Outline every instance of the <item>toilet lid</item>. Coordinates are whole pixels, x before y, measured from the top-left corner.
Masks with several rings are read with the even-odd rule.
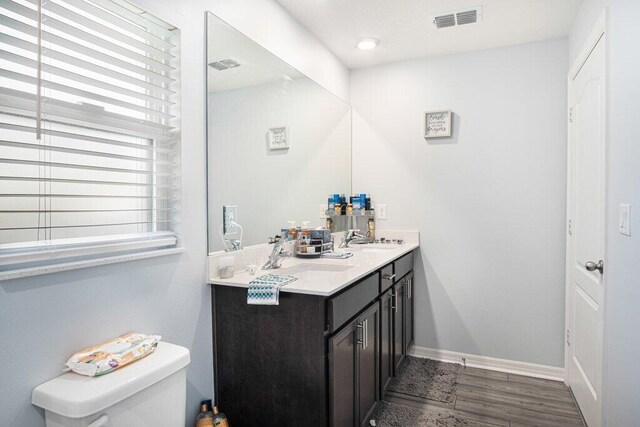
[[[71,418],[81,418],[101,411],[164,379],[170,375],[187,366],[190,362],[189,350],[183,347],[160,341],[155,351],[144,358],[106,375],[95,377],[89,377],[70,372],[53,379],[35,388],[32,393],[32,403],[37,406],[60,415]]]

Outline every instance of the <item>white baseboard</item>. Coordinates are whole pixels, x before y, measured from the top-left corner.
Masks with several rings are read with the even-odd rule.
[[[431,359],[446,362],[459,363],[463,363],[463,357],[466,361],[466,366],[522,375],[559,381],[564,381],[564,368],[541,365],[530,363],[468,354],[450,351],[417,346],[413,346],[409,351],[409,355]]]

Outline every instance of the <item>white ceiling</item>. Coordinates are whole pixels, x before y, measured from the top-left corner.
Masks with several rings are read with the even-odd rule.
[[[208,18],[207,64],[226,59],[232,59],[241,64],[240,67],[220,71],[208,66],[208,92],[215,92],[254,86],[285,79],[297,79],[303,77],[301,73],[245,35],[209,12]]]
[[[357,68],[419,57],[449,54],[523,43],[566,36],[583,0],[276,0],[299,22],[330,49],[348,68]],[[429,16],[482,5],[483,11],[482,22],[437,30],[430,21]],[[355,47],[358,40],[364,37],[373,37],[381,41],[378,48],[363,52]]]

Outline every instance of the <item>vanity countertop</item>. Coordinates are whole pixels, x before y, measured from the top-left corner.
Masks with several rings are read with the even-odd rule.
[[[208,281],[213,285],[235,286],[247,288],[250,281],[259,276],[265,274],[291,275],[299,279],[282,287],[279,291],[324,296],[329,296],[335,293],[402,256],[418,248],[417,238],[402,244],[378,244],[352,245],[347,250],[353,252],[353,256],[345,259],[317,258],[308,259],[302,258],[285,258],[282,262],[282,267],[278,269],[264,270],[258,269],[254,275],[246,271],[237,272],[232,278],[224,279],[217,277],[213,277]]]

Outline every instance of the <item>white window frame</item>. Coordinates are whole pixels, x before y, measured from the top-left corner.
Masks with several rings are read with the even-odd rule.
[[[163,236],[147,240],[133,239],[129,241],[122,239],[118,240],[118,235],[65,239],[56,240],[54,246],[48,242],[42,242],[37,248],[32,244],[24,243],[29,246],[34,250],[22,253],[18,244],[15,254],[0,254],[0,264],[5,257],[5,265],[11,264],[7,262],[13,255],[15,263],[35,262],[55,258],[65,259],[81,253],[83,259],[66,262],[55,262],[31,267],[11,269],[0,271],[0,281],[10,280],[40,275],[119,263],[181,253],[185,251],[182,239],[178,233],[177,244],[172,247],[153,250],[145,250],[154,239],[153,247],[158,247],[158,242]],[[156,0],[123,0],[170,24],[181,32],[180,42],[176,57],[181,65],[176,68],[176,91],[180,107],[177,118],[178,122],[176,126],[180,134],[175,181],[180,182],[182,178],[182,137],[181,132],[182,110],[182,29],[186,28],[184,16],[176,10],[161,4]],[[179,233],[182,224],[181,209],[177,209],[174,218],[176,231]],[[181,195],[179,194],[176,202],[180,205]],[[110,253],[117,252],[117,255],[104,255]],[[86,245],[90,242],[96,245]],[[180,193],[183,188],[179,185]],[[79,245],[84,242],[84,247]]]

